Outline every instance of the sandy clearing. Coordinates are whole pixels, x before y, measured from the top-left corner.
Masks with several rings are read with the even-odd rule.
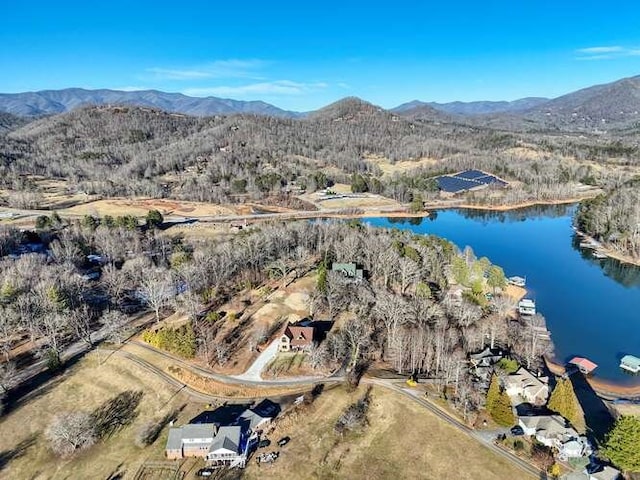
[[[225,206],[206,203],[192,202],[162,199],[108,199],[104,200],[99,200],[75,206],[65,210],[60,213],[79,214],[96,214],[100,216],[109,215],[126,215],[143,216],[151,209],[156,209],[160,211],[165,215],[176,215],[196,217],[201,216],[226,215],[232,215],[237,212],[233,209]]]
[[[304,292],[295,292],[288,295],[284,302],[285,306],[286,306],[292,310],[297,311],[303,310],[307,310],[309,305],[309,295]]]

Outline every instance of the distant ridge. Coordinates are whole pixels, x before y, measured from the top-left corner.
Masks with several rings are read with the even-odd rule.
[[[178,93],[168,93],[155,90],[125,91],[104,89],[92,90],[77,88],[71,88],[60,90],[46,90],[34,92],[0,94],[0,111],[22,116],[40,116],[67,112],[81,106],[88,105],[123,104],[158,108],[168,112],[173,112],[196,116],[208,116],[218,114],[246,113],[282,117],[295,117],[300,115],[296,112],[289,112],[262,101],[243,101],[210,97],[192,97]]]
[[[547,103],[549,99],[541,97],[530,97],[511,101],[482,101],[462,102],[458,101],[446,103],[428,102],[424,102],[416,100],[395,107],[390,111],[403,115],[417,111],[418,108],[428,107],[438,111],[454,115],[466,116],[483,115],[499,113],[511,113],[522,112],[527,110]]]

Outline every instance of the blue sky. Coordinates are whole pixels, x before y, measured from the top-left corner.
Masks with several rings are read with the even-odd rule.
[[[261,99],[290,110],[311,110],[346,96],[355,95],[388,108],[415,99],[430,101],[510,100],[526,96],[556,96],[591,85],[640,74],[640,4],[636,1],[548,0],[427,2],[399,0],[382,4],[328,0],[320,2],[189,1],[108,1],[95,8],[93,2],[0,0],[0,93],[72,87],[130,89],[156,89],[200,96],[210,95],[247,100]]]

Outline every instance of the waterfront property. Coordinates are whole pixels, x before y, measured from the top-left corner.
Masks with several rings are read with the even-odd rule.
[[[532,299],[524,298],[519,302],[518,307],[518,312],[522,315],[535,315],[536,311],[536,304]]]
[[[568,363],[578,368],[579,371],[585,375],[587,375],[591,373],[597,368],[597,364],[585,358],[581,357],[573,357]]]
[[[525,287],[526,283],[526,278],[518,276],[513,276],[508,278],[508,283],[515,286],[521,287]]]
[[[525,416],[519,417],[519,424],[522,428],[525,435],[533,436],[541,443],[547,446],[557,449],[559,458],[563,460],[570,458],[578,458],[590,455],[592,451],[591,445],[586,438],[579,435],[576,430],[569,426],[564,418],[558,415],[537,415],[535,416]]]
[[[553,340],[555,362],[562,365],[576,353],[599,364],[594,374],[601,380],[619,385],[640,385],[640,378],[620,368],[620,357],[626,353],[640,357],[640,328],[629,328],[636,324],[640,303],[640,267],[622,263],[612,258],[596,260],[591,253],[580,249],[572,227],[572,217],[575,207],[561,205],[532,207],[506,212],[467,210],[438,210],[429,219],[401,218],[367,218],[364,222],[374,226],[409,230],[418,235],[437,235],[452,241],[462,250],[468,244],[479,258],[485,256],[508,272],[525,277],[527,286],[534,286],[526,297],[534,299],[542,312]]]
[[[632,373],[640,373],[640,358],[636,357],[632,355],[626,355],[622,357],[620,364],[620,368]]]
[[[506,393],[511,397],[512,403],[516,406],[521,403],[526,402],[536,405],[545,405],[549,395],[548,377],[537,377],[527,370],[521,367],[516,373],[503,377],[502,382]]]

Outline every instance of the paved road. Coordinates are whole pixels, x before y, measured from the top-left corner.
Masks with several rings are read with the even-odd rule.
[[[142,342],[133,340],[127,343],[129,343],[153,352],[170,360],[178,365],[199,375],[222,383],[260,387],[271,386],[294,386],[313,385],[323,383],[336,383],[344,381],[344,377],[338,375],[327,377],[312,377],[265,380],[255,380],[241,379],[234,376],[230,376],[216,373],[206,368],[201,367],[169,353],[162,351]]]
[[[260,381],[262,380],[261,373],[264,369],[277,355],[278,351],[279,339],[277,338],[271,342],[267,348],[263,350],[246,372],[240,375],[239,374],[232,377],[241,380]]]
[[[481,443],[496,454],[513,463],[527,473],[540,479],[540,470],[510,452],[503,449],[494,444],[495,432],[485,432],[476,430],[461,422],[423,397],[420,391],[399,386],[392,380],[373,378],[363,378],[363,383],[370,384],[392,390],[407,397],[423,406],[443,421],[468,435]],[[344,380],[340,377],[334,377],[311,380],[270,380],[250,381],[217,374],[203,368],[194,366],[187,362],[150,347],[148,349],[177,361],[186,368],[197,370],[199,374],[227,383],[241,383],[249,385],[260,385],[264,386],[276,384],[293,386],[310,385],[316,383],[323,383]],[[125,356],[144,368],[161,377],[176,388],[184,392],[193,398],[200,401],[227,400],[223,397],[203,394],[180,382],[157,367],[129,352],[118,351],[119,355]],[[137,345],[148,347],[138,342],[131,342]]]

